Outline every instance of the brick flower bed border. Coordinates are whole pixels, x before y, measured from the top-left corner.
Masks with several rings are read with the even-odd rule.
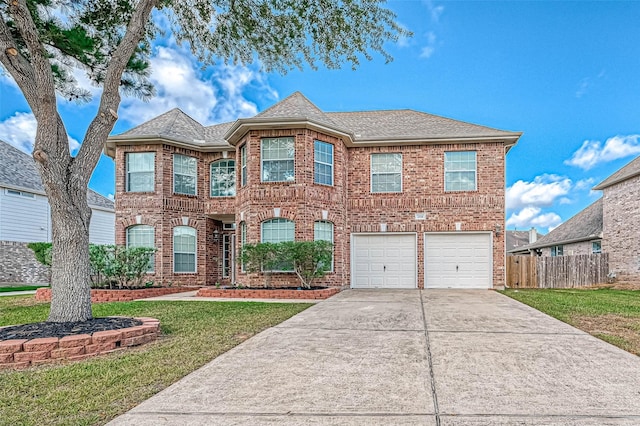
[[[142,317],[136,319],[143,321],[143,325],[121,329],[96,332],[92,334],[84,334],[67,336],[62,338],[53,337],[49,338],[25,339],[17,339],[0,341],[0,369],[20,369],[48,363],[66,361],[77,361],[98,355],[110,353],[130,347],[142,345],[156,340],[160,332],[158,319]]]
[[[307,290],[277,289],[229,289],[207,288],[201,288],[196,295],[200,297],[215,297],[238,298],[253,298],[276,299],[326,299],[340,292],[342,288],[336,287],[325,288],[327,289]]]
[[[195,291],[198,288],[182,287],[171,287],[169,288],[150,288],[134,290],[115,290],[93,289],[91,291],[91,299],[92,303],[112,302],[121,301],[129,301],[178,293],[183,292]],[[40,288],[36,290],[35,299],[39,301],[51,301],[51,288]]]

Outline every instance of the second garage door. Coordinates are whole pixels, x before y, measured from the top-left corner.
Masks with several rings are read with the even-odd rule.
[[[492,256],[491,233],[451,233],[435,234],[425,233],[425,288],[492,288]]]
[[[354,234],[352,240],[352,288],[416,288],[416,234]]]

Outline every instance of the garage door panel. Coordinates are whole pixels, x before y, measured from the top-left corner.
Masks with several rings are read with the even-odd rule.
[[[491,288],[492,265],[491,234],[487,233],[463,233],[450,234],[425,234],[425,288]]]
[[[354,234],[352,242],[352,253],[354,260],[354,266],[352,282],[352,287],[357,288],[416,288],[416,267],[417,263],[416,248],[416,234],[380,234],[362,235]]]

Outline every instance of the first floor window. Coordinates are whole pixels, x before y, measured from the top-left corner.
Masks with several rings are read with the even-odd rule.
[[[210,170],[211,185],[210,194],[211,197],[216,197],[235,196],[236,192],[235,179],[236,181],[235,160],[221,160],[211,163]]]
[[[154,188],[155,152],[144,152],[142,153],[127,153],[125,156],[126,180],[126,192],[153,192]]]
[[[276,218],[267,220],[262,223],[261,242],[266,243],[276,243],[290,241],[294,241],[295,237],[295,225],[293,221],[281,218]],[[274,268],[276,271],[293,271],[293,265],[287,263],[283,263]]]
[[[196,229],[186,226],[179,226],[174,228],[173,235],[174,272],[179,273],[196,273]]]
[[[601,241],[595,241],[593,242],[592,243],[592,253],[601,253],[602,251],[601,245]]]
[[[563,246],[561,245],[551,246],[551,255],[552,257],[563,256]]]
[[[174,154],[174,171],[173,175],[174,179],[174,193],[179,194],[192,195],[196,195],[197,165],[197,160],[196,158],[178,154]]]
[[[140,247],[155,248],[155,232],[154,227],[147,225],[135,225],[126,229],[126,244],[127,248],[134,247]],[[154,272],[154,255],[152,255],[149,261],[147,272]]]
[[[402,192],[402,154],[398,153],[380,153],[371,155],[371,192],[375,193]]]
[[[445,152],[445,163],[444,167],[445,175],[445,191],[473,191],[477,190],[476,156],[476,151],[461,151],[457,152]]]
[[[293,137],[282,137],[278,138],[263,138],[261,142],[261,150],[262,182],[292,182],[295,180],[294,167],[294,160],[295,150]]]
[[[240,245],[241,243],[240,251],[241,249],[240,256],[242,260],[242,250],[244,250],[244,248],[247,242],[247,232],[246,221],[245,223],[244,221],[240,223]],[[245,266],[244,262],[241,262],[241,271],[245,273]]]
[[[314,224],[314,240],[319,241],[327,241],[333,244],[334,240],[334,227],[333,223],[326,221],[315,221]],[[329,271],[333,271],[333,254],[332,259]]]

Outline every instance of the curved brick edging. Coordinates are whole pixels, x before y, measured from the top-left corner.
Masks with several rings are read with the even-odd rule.
[[[17,339],[0,341],[0,369],[16,369],[60,361],[78,361],[101,354],[105,354],[131,347],[148,343],[156,340],[160,332],[158,319],[143,317],[134,319],[142,321],[142,325],[133,327],[97,332],[90,334],[73,335],[60,338],[55,337],[31,339]]]
[[[184,287],[173,287],[169,288],[151,288],[132,290],[117,290],[95,289],[91,289],[91,299],[92,303],[123,301],[129,301],[178,293],[183,292],[187,292],[196,290],[196,288]],[[51,301],[51,288],[40,288],[36,290],[35,299],[39,301]]]
[[[238,298],[253,298],[276,299],[326,299],[340,292],[341,288],[337,287],[325,288],[327,289],[309,290],[273,289],[228,289],[206,288],[201,288],[196,295],[199,297],[215,297]]]

